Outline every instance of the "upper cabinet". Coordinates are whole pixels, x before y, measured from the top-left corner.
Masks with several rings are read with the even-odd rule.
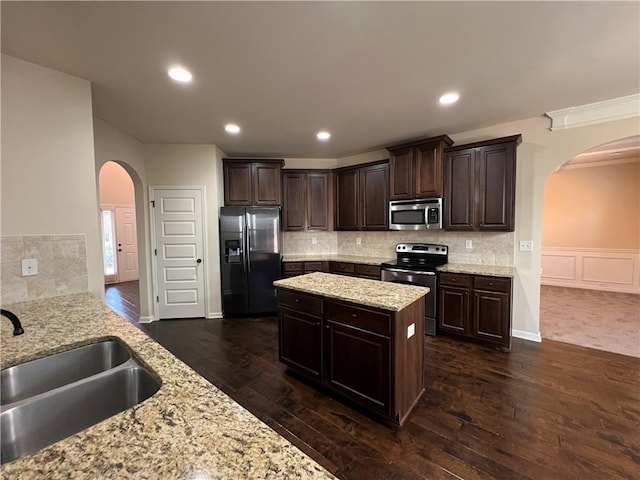
[[[453,142],[447,135],[442,136],[429,138],[387,147],[390,153],[389,164],[390,175],[389,188],[390,199],[395,200],[434,197],[443,197],[443,155],[445,147],[452,146]]]
[[[516,166],[516,148],[521,142],[521,134],[482,142],[447,148],[444,155],[444,229],[451,230],[508,231],[514,231]]]
[[[335,171],[335,224],[336,230],[388,230],[389,172],[389,163],[385,161],[357,167],[343,168]]]
[[[282,175],[283,181],[283,228],[287,231],[318,230],[332,230],[332,173],[328,171],[308,170],[284,170]]]
[[[284,161],[268,159],[263,160],[251,159],[228,159],[223,159],[224,181],[224,200],[226,206],[268,206],[281,205],[282,199],[281,172]]]

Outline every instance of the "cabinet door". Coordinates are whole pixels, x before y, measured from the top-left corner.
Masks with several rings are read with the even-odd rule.
[[[504,143],[478,148],[477,157],[477,185],[478,189],[477,224],[479,230],[508,231],[513,231],[514,227],[515,181],[515,143]]]
[[[285,308],[280,305],[278,310],[279,332],[279,360],[295,371],[320,382],[321,378],[322,343],[321,319],[301,312]]]
[[[329,230],[330,206],[329,191],[330,173],[317,173],[307,172],[307,191],[306,206],[307,230]]]
[[[415,198],[438,197],[443,196],[442,146],[438,143],[423,145],[416,148],[415,159]]]
[[[389,172],[389,163],[360,168],[360,194],[361,226],[362,230],[388,230]]]
[[[224,200],[226,206],[250,206],[252,203],[252,167],[251,163],[229,162],[225,162],[223,167],[224,173]]]
[[[306,229],[306,174],[302,172],[285,172],[283,174],[283,208],[282,212],[283,218],[283,229],[287,231],[297,231]]]
[[[281,184],[281,164],[253,163],[253,184],[254,190],[253,205],[281,205],[281,193],[282,189]]]
[[[358,202],[359,186],[358,180],[359,176],[358,168],[342,171],[336,173],[336,215],[335,219],[336,225],[336,230],[359,230]]]
[[[469,149],[445,153],[444,162],[444,228],[448,230],[474,230],[474,216],[475,194],[474,182],[475,178],[475,149]]]
[[[439,312],[438,325],[440,330],[447,332],[467,335],[469,332],[469,295],[470,289],[467,287],[461,287],[445,285],[441,285],[439,289],[440,296],[439,301]]]
[[[390,152],[389,164],[390,186],[390,200],[410,199],[414,197],[414,182],[413,156],[414,148],[403,148],[405,149],[395,150]]]
[[[510,297],[508,293],[496,292],[481,290],[474,290],[473,321],[473,328],[472,333],[474,337],[496,344],[500,345],[507,349],[510,349]]]
[[[389,416],[391,410],[390,399],[391,366],[390,349],[390,339],[379,335],[375,335],[362,330],[328,320],[325,326],[325,381],[330,387],[356,402],[364,406],[383,413]]]

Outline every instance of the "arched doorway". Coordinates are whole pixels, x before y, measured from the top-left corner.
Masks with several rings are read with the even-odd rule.
[[[104,273],[105,283],[105,301],[113,309],[129,320],[138,322],[140,315],[139,275],[138,246],[134,182],[128,172],[118,163],[111,160],[102,165],[99,174],[99,190]]]
[[[583,152],[561,166],[548,177],[545,185],[542,230],[542,268],[540,298],[540,329],[542,337],[550,339],[640,357],[640,265],[640,136],[635,136],[608,143]]]

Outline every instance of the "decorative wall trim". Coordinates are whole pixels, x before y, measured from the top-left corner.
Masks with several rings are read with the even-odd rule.
[[[588,249],[557,247],[547,247],[542,249],[542,265],[541,284],[548,285],[636,294],[640,294],[640,250],[628,249]]]
[[[532,341],[540,343],[542,340],[541,335],[539,331],[535,333],[519,330],[512,330],[512,336],[518,338],[530,341]]]
[[[153,316],[142,316],[140,317],[139,318],[139,323],[150,323],[156,320],[155,319]]]
[[[578,127],[639,116],[640,114],[640,93],[627,96],[595,103],[548,112],[546,114],[551,120],[551,131]]]
[[[206,317],[208,319],[220,319],[224,318],[223,316],[223,312],[219,311],[221,312],[209,312]]]

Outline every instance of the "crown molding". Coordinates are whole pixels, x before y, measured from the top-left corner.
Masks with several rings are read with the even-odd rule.
[[[562,130],[627,118],[640,116],[640,94],[635,94],[627,96],[595,103],[548,112],[545,115],[551,119],[551,126],[550,130]]]

